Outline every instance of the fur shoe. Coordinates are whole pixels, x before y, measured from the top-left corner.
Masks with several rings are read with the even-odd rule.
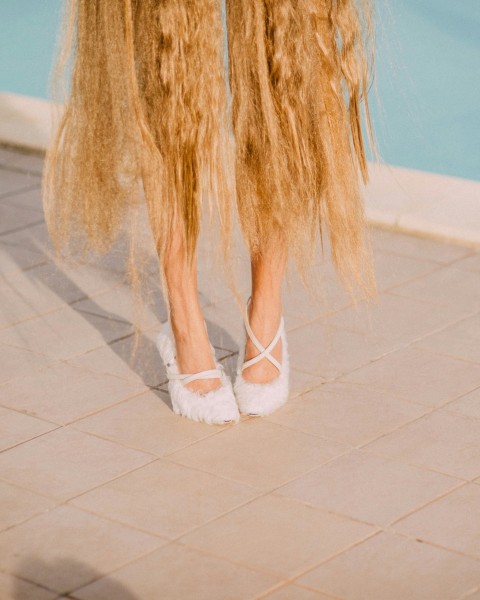
[[[168,388],[174,412],[193,420],[210,424],[225,424],[239,421],[239,413],[230,379],[225,372],[222,364],[217,361],[214,347],[210,344],[216,368],[192,374],[186,374],[180,373],[176,362],[176,352],[173,333],[169,319],[166,321],[157,337],[156,343],[160,354],[166,368],[168,380]],[[222,386],[206,393],[196,392],[186,387],[187,383],[196,379],[207,379],[210,378],[219,378]]]

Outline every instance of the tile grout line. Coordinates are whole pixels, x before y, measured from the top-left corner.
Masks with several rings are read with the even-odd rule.
[[[95,432],[86,431],[75,426],[75,424],[84,419],[93,416],[102,412],[103,409],[91,415],[88,415],[70,423],[63,427],[70,427],[76,431],[87,434],[101,440],[113,443],[126,449],[133,450],[140,452],[148,453],[158,459],[162,459],[168,456],[165,454],[157,454],[151,451],[142,449],[136,446],[129,445],[124,442],[113,439],[114,438],[107,437]],[[207,434],[203,437],[171,452],[174,452],[182,450],[197,442],[199,442],[222,432],[218,431]],[[128,402],[148,392],[147,390],[121,401],[107,408],[109,409]],[[173,461],[169,461],[182,466],[186,466],[180,463]]]
[[[58,596],[59,593],[55,590],[46,586],[46,585],[35,582],[27,578],[19,573],[12,573],[6,570],[0,566],[0,572],[6,575],[11,576],[21,581],[29,584],[42,590],[44,590],[53,594],[56,594],[56,597],[52,600],[59,600],[63,595]]]
[[[10,197],[15,197],[15,196],[23,194],[27,192],[36,190],[41,191],[41,187],[39,182],[30,184],[8,191],[9,192],[0,193],[0,201]],[[1,165],[0,168],[1,171]]]
[[[301,589],[316,593],[316,594],[320,593],[325,596],[329,600],[344,600],[337,596],[333,596],[329,593],[320,590],[303,584],[298,583],[296,577],[286,579],[288,580],[284,583],[281,583],[264,591],[260,595],[256,596],[251,600],[263,600],[269,596],[273,592],[281,591],[282,589],[286,588],[291,584]]]
[[[397,531],[389,530],[384,530],[384,533],[388,533],[408,540],[420,543],[425,544],[432,547],[437,548],[455,555],[472,560],[479,563],[479,569],[480,567],[480,556],[477,556],[465,553],[450,547],[445,546],[431,541],[416,537],[411,536]]]
[[[5,452],[12,450],[26,443],[47,435],[47,434],[57,430],[63,426],[57,424],[46,421],[39,419],[47,423],[56,426],[49,430],[39,434],[35,435],[29,439],[18,442],[8,447],[2,448],[0,451],[0,455]],[[13,412],[19,412],[18,410]],[[19,414],[25,414],[24,412]],[[33,416],[31,415],[25,415],[28,416]],[[37,416],[33,418],[38,418]]]
[[[172,545],[180,545],[191,550],[193,550],[199,554],[214,558],[224,563],[235,566],[240,567],[245,570],[256,572],[265,575],[271,575],[271,573],[262,571],[256,568],[239,563],[230,561],[223,557],[211,553],[200,551],[199,549],[188,546],[185,544],[180,544],[174,540],[170,540],[165,544],[143,554],[138,557],[131,560],[127,563],[118,567],[113,570],[103,574],[99,577],[86,584],[83,585],[67,593],[69,595],[73,594],[73,595],[84,587],[100,580],[105,577],[112,577],[116,572],[129,566],[138,561],[145,559],[150,555],[167,546]]]
[[[462,481],[456,485],[424,503],[390,522],[385,525],[386,530],[396,533],[400,534],[403,532],[398,532],[394,527],[401,521],[408,518],[419,511],[423,510],[431,505],[457,491],[462,489],[472,484],[470,481]]]

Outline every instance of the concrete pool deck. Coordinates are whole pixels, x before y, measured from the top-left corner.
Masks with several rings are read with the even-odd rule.
[[[394,201],[378,179],[369,208],[380,298],[368,315],[363,304],[355,310],[336,282],[331,266],[324,265],[324,285],[331,304],[328,311],[311,304],[300,288],[285,294],[284,310],[291,360],[292,395],[289,403],[265,419],[243,418],[237,426],[216,427],[192,422],[173,415],[165,389],[165,374],[152,340],[166,314],[158,288],[146,320],[136,361],[129,360],[132,331],[128,290],[114,257],[93,265],[61,270],[53,263],[40,198],[41,157],[2,148],[0,152],[0,594],[1,600],[151,600],[163,599],[374,600],[480,600],[480,253],[473,243],[463,243],[448,230],[455,244],[385,229],[394,225],[411,225],[416,205],[409,205],[400,220],[386,219]],[[243,322],[229,290],[204,265],[198,273],[202,304],[213,345],[231,373],[235,361]],[[410,174],[413,192],[458,204],[443,184],[430,194],[425,182]]]

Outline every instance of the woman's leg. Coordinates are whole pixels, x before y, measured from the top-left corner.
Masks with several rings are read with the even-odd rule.
[[[204,320],[199,301],[197,283],[197,261],[196,256],[190,268],[187,264],[186,257],[186,251],[181,232],[174,230],[169,241],[169,245],[163,261],[170,311],[170,315],[177,353],[177,364],[181,373],[194,373],[205,370],[215,368],[214,362],[207,333],[204,324]],[[220,387],[220,380],[216,378],[195,380],[187,384],[187,387],[197,392],[205,393],[209,391]]]
[[[283,245],[271,243],[261,254],[251,258],[252,290],[252,299],[249,310],[249,321],[254,334],[265,347],[269,344],[276,334],[282,314],[282,282],[286,263],[287,253]],[[279,371],[268,359],[264,358],[243,371],[243,376],[246,381],[257,383],[265,383],[279,376]],[[247,342],[244,360],[249,360],[260,353],[247,335]],[[281,337],[271,352],[273,357],[282,362],[282,342]]]

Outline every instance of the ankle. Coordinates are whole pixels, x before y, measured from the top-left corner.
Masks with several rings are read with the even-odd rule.
[[[185,314],[171,314],[171,321],[172,331],[177,342],[191,342],[205,337],[206,332],[204,318],[200,310],[195,310]]]
[[[253,299],[253,296],[248,311],[248,317],[250,324],[255,332],[255,328],[262,330],[270,331],[273,326],[278,326],[283,312],[281,298],[271,300],[264,297],[258,301]]]
[[[282,298],[281,294],[275,293],[258,293],[252,293],[249,309],[249,312],[262,314],[277,313],[282,313]]]

